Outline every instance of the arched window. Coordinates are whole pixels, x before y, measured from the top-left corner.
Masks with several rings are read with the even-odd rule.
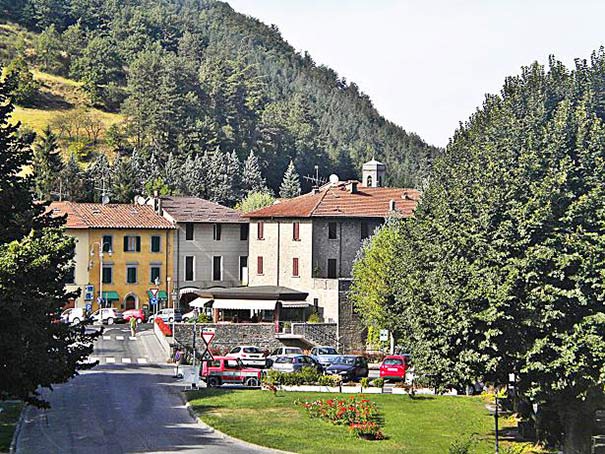
[[[366,187],[372,187],[372,176],[368,175],[370,176],[367,176],[367,180]]]

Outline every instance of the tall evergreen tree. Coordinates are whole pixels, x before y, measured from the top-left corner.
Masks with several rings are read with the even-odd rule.
[[[245,196],[253,192],[259,192],[264,193],[268,192],[265,179],[262,176],[259,164],[258,159],[254,153],[255,152],[251,150],[244,164],[242,178],[242,188]]]
[[[71,153],[60,175],[62,197],[66,200],[79,202],[86,201],[88,197],[87,190],[86,179],[84,174],[80,168],[78,161],[74,153]]]
[[[301,191],[299,176],[297,172],[293,162],[291,161],[284,175],[280,189],[280,197],[285,198],[292,198],[300,195]]]
[[[33,163],[35,175],[35,191],[39,200],[51,200],[56,197],[56,194],[59,189],[59,177],[63,167],[63,163],[56,137],[48,125],[44,130],[39,140],[34,147],[34,159]]]
[[[132,166],[132,161],[126,157],[116,158],[113,164],[112,169],[111,200],[115,203],[131,203],[134,199],[134,197],[140,193],[137,181],[137,175]]]
[[[101,198],[103,189],[104,187],[107,194],[110,190],[112,179],[112,172],[110,163],[105,154],[101,154],[88,166],[86,173],[87,186],[88,186],[89,201],[97,203],[101,202]]]

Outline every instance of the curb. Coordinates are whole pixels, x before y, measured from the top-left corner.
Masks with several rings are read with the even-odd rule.
[[[193,419],[195,420],[206,429],[213,433],[217,435],[221,438],[246,447],[259,450],[264,450],[265,452],[269,452],[277,454],[296,454],[291,452],[279,450],[259,445],[252,443],[233,437],[222,432],[207,424],[200,418],[196,415],[190,403],[186,399],[183,393],[179,393],[183,401],[187,410]]]
[[[12,454],[16,453],[16,448],[17,442],[22,426],[24,418],[25,413],[28,408],[27,404],[24,404],[15,428],[9,449],[8,453]]]

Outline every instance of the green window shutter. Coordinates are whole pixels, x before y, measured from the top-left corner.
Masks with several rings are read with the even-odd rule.
[[[123,247],[124,252],[128,251],[128,236],[124,236],[123,241],[124,249]]]
[[[142,237],[138,236],[136,238],[136,251],[139,252],[141,251],[141,238]]]

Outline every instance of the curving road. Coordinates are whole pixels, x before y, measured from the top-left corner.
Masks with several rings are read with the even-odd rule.
[[[66,384],[56,386],[55,391],[44,393],[51,404],[51,409],[46,411],[28,407],[24,414],[17,440],[16,452],[26,454],[74,453],[95,454],[136,453],[233,453],[266,452],[222,438],[193,419],[184,405],[181,393],[183,386],[172,378],[173,369],[165,364],[165,357],[151,329],[142,330],[135,339],[130,338],[127,327],[115,325],[105,330],[104,336],[97,341],[93,359],[99,359],[100,365],[90,371],[86,371]]]

